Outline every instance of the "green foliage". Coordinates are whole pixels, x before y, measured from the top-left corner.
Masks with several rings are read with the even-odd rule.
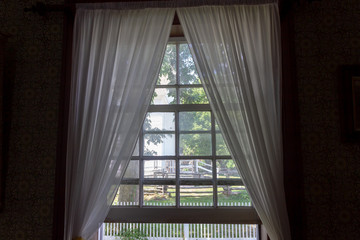
[[[211,148],[212,150],[211,143],[211,135],[209,134],[181,134],[180,137],[180,154],[186,156],[199,156],[203,155],[203,156],[207,155],[211,155]]]
[[[136,228],[132,229],[126,229],[121,231],[118,235],[119,236],[121,240],[148,240],[147,235],[138,229]]]
[[[226,161],[222,161],[220,162],[224,162],[226,167],[226,168],[231,169],[235,168],[236,166],[235,167],[235,162],[232,160],[224,160]]]
[[[180,154],[188,156],[211,155],[211,135],[207,133],[202,134],[180,134]],[[180,130],[191,131],[206,131],[211,129],[211,117],[210,112],[202,111],[196,112],[184,112],[180,113],[179,120],[179,124]]]
[[[177,50],[175,44],[169,44],[166,49],[157,84],[160,85],[175,85],[176,83],[177,73],[179,78],[179,84],[182,85],[201,84],[191,53],[187,44],[180,44],[178,50],[179,58],[178,69],[177,66]],[[180,139],[180,154],[187,156],[211,155],[211,151],[212,147],[210,134],[181,134]],[[180,130],[191,131],[207,131],[211,129],[211,120],[210,113],[205,111],[200,111],[196,112],[187,112],[180,115]],[[207,97],[203,88],[195,88],[188,87],[179,89],[179,95],[180,104],[208,104],[209,102]],[[220,134],[217,134],[216,145],[216,151],[217,155],[230,155],[226,145]],[[165,135],[163,134],[146,134],[144,140],[149,144],[151,143],[155,145],[161,144]],[[235,168],[234,161],[229,160],[221,161],[221,167]],[[144,149],[144,154],[148,156],[153,156],[157,154],[154,150]],[[176,103],[176,91],[169,91],[168,96],[174,99],[171,104]],[[148,130],[151,126],[150,120],[145,120],[144,129]]]
[[[223,156],[230,155],[230,153],[224,140],[221,133],[217,133],[216,136],[216,154],[219,156]]]
[[[160,134],[148,134],[144,135],[144,141],[148,142],[146,143],[148,144],[152,143],[156,145],[160,143],[162,143],[162,138],[166,137],[165,136],[165,134]],[[160,131],[160,129],[155,127],[156,128],[152,127],[150,118],[146,117],[144,121],[143,128],[144,130],[159,131]],[[156,151],[145,148],[144,151],[144,155],[149,156],[153,156],[157,155],[157,153]]]
[[[251,202],[250,196],[248,194],[246,190],[242,190],[238,191],[234,191],[232,193],[234,194],[230,195],[224,194],[219,194],[218,202],[241,202],[246,203]],[[221,191],[220,189],[217,191]]]
[[[220,166],[221,168],[230,169],[236,169],[235,162],[232,160],[221,160],[223,161],[219,161]]]
[[[247,203],[251,201],[249,196],[245,189],[240,191],[242,192],[236,191],[231,192],[234,194],[230,195],[229,195],[222,193],[218,195],[218,201],[221,202],[242,202]],[[212,203],[213,201],[213,197],[209,195],[210,196],[202,196],[198,194],[194,193],[194,197],[190,197],[182,198],[180,200],[182,204],[189,203]],[[174,203],[174,201],[170,199],[164,199],[166,200],[161,199],[160,201],[157,199],[153,199],[145,201],[150,204],[155,204],[153,205],[160,203],[165,204]],[[223,189],[219,190],[217,191],[224,191]],[[209,191],[213,190],[212,189],[212,188],[208,190]]]
[[[209,102],[203,88],[181,88],[180,91],[180,104],[208,104]]]
[[[172,85],[176,83],[176,45],[174,44],[168,44],[166,50],[163,60],[159,75],[159,78],[157,82],[158,85]]]
[[[201,84],[200,80],[198,76],[194,62],[188,46],[187,44],[180,44],[179,47],[179,70],[180,84]]]

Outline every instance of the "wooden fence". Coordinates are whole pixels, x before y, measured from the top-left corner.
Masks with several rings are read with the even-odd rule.
[[[120,239],[120,237],[116,237],[122,232],[132,229],[137,229],[146,235],[148,240],[198,240],[221,239],[236,240],[234,239],[243,240],[257,240],[258,232],[257,225],[251,224],[173,224],[167,223],[163,224],[143,223],[104,223],[102,227],[102,236],[103,240],[111,240]],[[220,203],[219,206],[250,206],[250,203]],[[195,203],[190,206],[207,206],[208,204]],[[122,203],[119,205],[135,205],[134,203],[130,204]],[[155,206],[167,206],[159,203]]]

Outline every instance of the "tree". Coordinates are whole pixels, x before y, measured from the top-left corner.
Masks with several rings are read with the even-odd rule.
[[[210,134],[204,133],[199,133],[195,134],[181,134],[180,139],[180,153],[183,155],[191,155],[195,156],[206,155],[211,155],[211,138]],[[187,44],[179,44],[179,53],[178,74],[180,86],[181,85],[201,84],[191,53]],[[209,112],[203,111],[199,111],[195,112],[186,112],[180,113],[180,130],[191,131],[206,131],[211,130],[211,117]],[[167,45],[166,53],[161,68],[159,76],[158,84],[173,85],[176,83],[176,64],[176,45]],[[180,104],[208,104],[209,102],[204,90],[202,87],[190,87],[186,88],[180,88],[179,93]],[[230,155],[226,145],[220,133],[218,133],[216,141],[216,149],[217,155]],[[220,162],[221,167],[235,168],[233,160],[224,160]],[[176,101],[177,97],[175,91],[167,93],[169,97],[172,97]],[[154,145],[160,143],[158,138],[146,140],[153,141]]]
[[[196,70],[195,65],[187,44],[180,44],[178,49],[179,53],[179,63],[177,63],[177,48],[175,44],[168,44],[164,57],[157,82],[157,85],[176,85],[176,79],[179,78],[179,104],[208,104],[209,102],[204,90],[202,87],[191,87],[191,85],[198,84],[202,84]],[[211,131],[211,115],[209,111],[194,111],[192,112],[180,112],[179,116],[180,120],[179,124],[180,132],[180,154],[186,156],[191,156],[212,155],[211,133],[201,133],[201,131]],[[161,144],[166,135],[161,133],[161,129],[152,126],[151,118],[146,118],[144,122],[143,129],[147,131],[159,132],[160,133],[144,134],[144,141],[149,145],[150,143],[156,145]],[[122,194],[117,196],[118,202],[135,202],[139,199],[138,186],[134,185],[122,185]],[[224,140],[221,136],[220,129],[216,126],[216,154],[225,156],[230,155]],[[235,169],[234,161],[229,159],[219,161],[220,169]],[[157,156],[157,152],[144,146],[144,156]],[[168,97],[173,100],[170,104],[177,103],[176,91],[168,91]],[[158,95],[155,91],[152,97],[153,101]],[[188,133],[181,133],[181,131],[187,131]],[[188,132],[194,131],[193,134]],[[182,85],[190,85],[185,87]],[[137,168],[137,166],[132,167]]]
[[[157,85],[172,85],[176,84],[176,45],[174,44],[168,44],[166,50],[163,60],[159,75],[159,77],[157,81]]]
[[[152,143],[156,145],[160,143],[162,143],[162,138],[166,137],[165,136],[165,134],[158,133],[160,134],[146,134],[144,137],[144,142],[145,140],[148,144]],[[146,117],[144,121],[143,128],[145,130],[159,131],[162,130],[156,127],[155,128],[151,126],[151,119],[147,117]],[[144,149],[144,155],[147,156],[156,156],[157,154],[157,152],[146,147]]]

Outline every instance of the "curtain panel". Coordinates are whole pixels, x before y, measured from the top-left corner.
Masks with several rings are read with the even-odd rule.
[[[67,154],[65,216],[65,240],[91,238],[103,222],[109,210],[133,150],[149,104],[166,47],[175,9],[158,9],[123,10],[95,9],[77,9],[74,27],[72,80],[70,102],[68,135]]]
[[[281,62],[280,39],[280,24],[277,3],[273,4],[222,6],[209,6],[186,8],[178,8],[177,12],[202,82],[221,130],[256,210],[267,230],[271,240],[291,240],[285,197],[283,175],[281,107]]]
[[[178,1],[169,1],[175,6],[160,6],[152,8],[136,7],[112,7],[108,4],[80,6],[76,15],[74,27],[72,84],[71,89],[68,137],[66,181],[65,240],[78,237],[89,239],[95,233],[106,217],[128,163],[149,104],[166,46],[176,7],[187,40],[213,111],[255,207],[272,240],[291,240],[284,193],[283,178],[281,125],[281,72],[279,16],[277,6],[274,0],[259,0],[260,5],[254,5],[254,1],[238,0],[245,5],[195,7],[188,1],[186,7],[181,7]],[[203,1],[205,5],[224,5],[213,1]]]

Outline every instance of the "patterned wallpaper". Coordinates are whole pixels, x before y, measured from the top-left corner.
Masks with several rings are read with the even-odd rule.
[[[8,173],[6,179],[6,191],[5,208],[0,214],[0,240],[7,240],[49,240],[52,236],[53,206],[55,175],[55,161],[56,155],[58,111],[61,62],[62,52],[62,13],[53,13],[46,19],[31,13],[25,13],[23,9],[34,4],[37,0],[1,0],[0,5],[0,31],[10,35],[8,49],[10,58],[15,58],[16,71],[12,83],[14,87],[11,107],[12,111],[12,120],[10,132],[10,139],[8,167]],[[63,1],[46,1],[50,3],[58,3]],[[5,71],[13,71],[13,69],[5,69]]]
[[[337,67],[342,64],[360,64],[360,0],[324,0],[300,5],[295,8],[295,32],[297,75],[299,90],[300,115],[303,164],[304,168],[305,211],[304,226],[304,237],[309,240],[350,239],[357,239],[360,226],[360,145],[340,142],[339,105],[337,86]],[[12,108],[12,123],[10,131],[10,145],[6,191],[5,209],[0,214],[0,239],[51,240],[55,171],[55,166],[60,77],[62,46],[62,14],[53,12],[47,19],[30,13],[24,13],[23,9],[36,2],[36,0],[1,0],[0,5],[0,31],[11,35],[9,42],[9,52],[16,60],[16,73],[12,81],[14,86]],[[61,3],[61,0],[53,0],[46,3]]]
[[[325,240],[334,239],[341,240],[358,239],[360,226],[360,143],[345,143],[340,141],[340,126],[338,84],[338,66],[344,64],[360,64],[360,0],[322,0],[297,6],[295,12],[295,37],[297,74],[299,93],[300,122],[304,173],[305,211],[304,228],[304,237],[309,240]]]

